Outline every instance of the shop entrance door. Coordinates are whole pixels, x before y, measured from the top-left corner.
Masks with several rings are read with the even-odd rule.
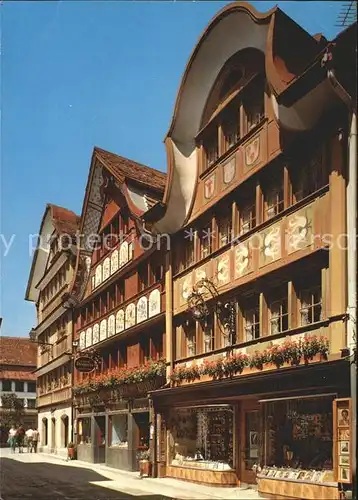
[[[94,463],[105,463],[105,455],[106,433],[106,419],[104,415],[96,416],[94,418],[95,429],[94,427]]]
[[[255,473],[252,469],[253,466],[259,462],[259,414],[257,401],[242,401],[241,411],[240,454],[240,464],[241,468],[240,473],[240,479],[242,483],[255,484]]]

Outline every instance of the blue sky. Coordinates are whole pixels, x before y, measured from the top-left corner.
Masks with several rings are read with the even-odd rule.
[[[28,242],[29,235],[37,233],[46,203],[51,202],[71,209],[80,214],[92,149],[96,145],[159,169],[166,170],[166,158],[162,141],[169,125],[178,86],[188,58],[199,36],[211,18],[226,2],[148,2],[92,1],[10,2],[4,1],[0,8],[1,22],[1,232],[6,240],[15,235],[8,255],[4,257],[4,245],[1,240],[1,314],[3,318],[2,335],[26,336],[35,323],[35,306],[24,299],[31,261]],[[298,2],[277,2],[281,9],[312,34],[323,32],[328,39],[334,37],[339,30],[334,24],[342,2]],[[267,11],[275,2],[252,2],[259,11]]]

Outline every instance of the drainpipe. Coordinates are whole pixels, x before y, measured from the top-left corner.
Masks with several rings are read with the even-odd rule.
[[[350,350],[350,377],[351,397],[352,407],[351,411],[352,433],[352,461],[351,465],[352,471],[352,498],[356,500],[357,496],[356,458],[357,440],[357,434],[356,429],[357,421],[357,379],[356,354],[357,332],[357,223],[357,121],[355,104],[351,97],[338,81],[335,75],[334,69],[329,69],[327,75],[333,89],[338,96],[347,106],[350,117],[350,126],[348,140],[348,177],[346,203],[347,223],[347,238],[348,242],[347,257],[347,346]]]

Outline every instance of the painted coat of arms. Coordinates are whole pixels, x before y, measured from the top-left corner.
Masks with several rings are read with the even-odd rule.
[[[236,163],[235,158],[233,158],[223,166],[223,179],[225,184],[227,184],[231,183],[235,176],[236,170]]]
[[[210,199],[214,195],[215,187],[215,175],[212,175],[204,181],[204,195],[205,199]]]
[[[259,157],[260,151],[260,139],[261,138],[257,137],[255,139],[248,144],[245,148],[245,163],[247,167],[251,166],[256,162]]]

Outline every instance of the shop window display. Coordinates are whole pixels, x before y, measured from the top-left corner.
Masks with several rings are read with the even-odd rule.
[[[172,465],[176,466],[200,468],[214,470],[231,470],[233,467],[233,409],[230,407],[223,408],[217,407],[209,408],[190,408],[176,409],[172,411],[169,424],[170,432],[170,446],[169,457]]]
[[[111,447],[124,448],[128,448],[127,427],[127,415],[114,415],[109,417],[110,423],[111,434],[110,435],[109,444]]]
[[[83,418],[78,420],[78,430],[79,444],[91,444],[91,419],[89,418]]]
[[[265,431],[265,441],[263,461],[264,466],[259,475],[277,479],[288,479],[312,482],[333,482],[333,431],[332,398],[328,397],[304,399],[296,399],[264,403],[263,419]]]

